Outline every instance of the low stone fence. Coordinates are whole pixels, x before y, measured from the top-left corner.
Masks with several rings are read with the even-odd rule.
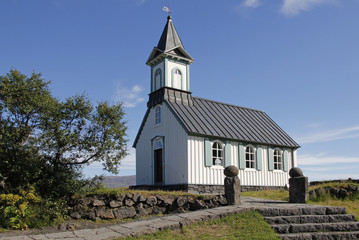
[[[195,210],[211,208],[227,205],[227,201],[224,195],[190,196],[184,195],[180,196],[166,195],[145,196],[137,193],[132,194],[126,193],[128,194],[114,195],[90,195],[78,200],[73,199],[68,202],[69,208],[69,216],[75,219],[88,219],[92,220],[107,219],[119,219],[141,217],[149,215],[175,213],[179,213],[187,211],[195,211]]]
[[[330,187],[320,188],[313,190],[309,191],[309,195],[311,198],[315,198],[321,195],[322,194],[329,194],[333,197],[335,197],[339,199],[343,199],[353,197],[359,194],[359,187],[354,185],[350,185],[350,184],[346,187],[337,188],[335,187]]]
[[[359,179],[348,179],[346,180],[335,180],[319,181],[312,181],[308,184],[310,184],[310,186],[314,186],[323,184],[332,183],[355,183],[359,184]]]
[[[176,191],[182,191],[195,194],[201,194],[220,195],[224,195],[225,191],[224,190],[224,185],[215,185],[193,184],[180,184],[178,185],[163,185],[165,186],[140,185],[130,186],[129,188],[133,190],[149,190],[149,191],[153,190]],[[287,189],[283,186],[284,187],[274,186],[249,186],[241,185],[241,192],[255,191],[272,190]]]

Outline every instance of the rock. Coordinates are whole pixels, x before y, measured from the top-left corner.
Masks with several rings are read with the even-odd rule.
[[[131,218],[135,216],[136,215],[136,211],[134,207],[131,207],[126,206],[119,208],[120,209],[113,210],[113,212],[117,220],[118,219]]]
[[[58,226],[58,230],[59,230],[63,231],[67,229],[66,226],[67,228],[67,223],[63,223],[59,225]]]
[[[157,198],[157,204],[160,205],[163,201],[164,199],[165,198],[159,195],[154,196]]]
[[[173,213],[182,213],[187,212],[181,207],[177,208],[175,208],[170,212]]]
[[[106,205],[104,201],[102,200],[94,199],[92,203],[93,205],[93,206],[97,207],[101,206],[105,206]]]
[[[133,196],[133,198],[132,198],[135,203],[138,201],[141,195],[137,193],[134,193]]]
[[[294,178],[295,177],[303,177],[303,172],[300,168],[296,167],[294,167],[290,169],[289,173],[290,177]]]
[[[179,196],[175,201],[176,205],[179,207],[181,207],[185,205],[188,201],[189,200],[185,197],[183,197]]]
[[[223,205],[227,205],[227,199],[222,195],[220,195],[219,200],[218,199],[219,204],[223,206]]]
[[[139,209],[139,210],[137,214],[137,216],[141,216],[141,217],[150,215],[152,213],[153,209],[151,208],[146,208],[148,209],[143,208]]]
[[[134,205],[134,203],[132,199],[125,199],[124,201],[124,205],[130,207]]]
[[[340,189],[338,195],[339,198],[343,198],[344,199],[349,195],[348,191],[347,191],[344,189]]]
[[[82,215],[82,219],[83,218],[95,221],[96,219],[96,213],[94,209],[90,209],[92,210],[89,210]]]
[[[80,214],[84,212],[84,207],[80,204],[78,204],[73,207],[73,211],[77,212],[81,213]]]
[[[234,177],[238,175],[239,174],[239,170],[236,166],[230,165],[231,166],[227,166],[224,170],[224,175],[228,177]]]
[[[117,208],[123,206],[123,205],[122,201],[112,200],[109,204],[111,208]]]
[[[341,191],[337,188],[335,188],[331,187],[330,189],[329,187],[329,191],[332,196],[338,197],[339,195],[339,191]]]
[[[191,208],[189,209],[193,210],[197,210],[204,209],[206,208],[205,202],[204,204],[203,200],[197,200],[199,199],[195,200],[193,204],[191,204]]]
[[[175,197],[171,195],[167,195],[169,196],[165,196],[163,200],[163,204],[167,206],[171,206],[173,203],[175,199]]]
[[[151,206],[153,206],[157,204],[157,198],[153,196],[149,197],[148,197],[146,201],[147,204]]]
[[[120,195],[116,198],[117,200],[122,202],[124,200],[125,196],[126,195]]]
[[[58,224],[58,229],[62,231],[68,230],[70,231],[74,230],[79,227],[77,224],[70,222],[67,222],[63,223],[59,225]]]
[[[86,206],[92,203],[93,201],[93,199],[89,197],[86,197],[82,199],[78,202],[82,205],[85,206]]]
[[[148,199],[145,197],[146,196],[140,195],[139,199],[137,200],[141,202],[144,202]]]
[[[66,230],[72,231],[76,229],[78,226],[77,224],[72,223],[68,223],[66,227]]]
[[[140,203],[135,207],[135,211],[136,210],[138,216],[145,216],[149,215],[152,211],[152,208],[144,208],[144,204]]]
[[[81,214],[80,213],[76,211],[77,212],[72,212],[70,215],[71,218],[76,219],[80,219],[81,218]]]
[[[105,207],[100,207],[95,210],[96,214],[96,216],[102,219],[114,219],[115,217],[112,210]]]
[[[152,209],[152,213],[155,214],[160,214],[161,213],[162,214],[166,212],[166,208],[164,207],[154,206]]]

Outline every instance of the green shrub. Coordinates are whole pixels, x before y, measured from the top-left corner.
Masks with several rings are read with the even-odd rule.
[[[6,229],[23,230],[28,228],[41,227],[50,225],[62,220],[63,219],[65,207],[64,206],[64,201],[57,201],[55,202],[48,200],[41,199],[35,192],[33,188],[28,191],[21,191],[17,194],[0,194],[0,227]]]

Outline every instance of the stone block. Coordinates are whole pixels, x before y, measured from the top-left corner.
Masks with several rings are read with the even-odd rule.
[[[119,209],[113,210],[113,212],[115,216],[116,220],[117,219],[131,218],[134,217],[136,215],[136,211],[134,207],[129,207],[125,206],[120,208]]]
[[[239,205],[241,204],[240,193],[240,181],[237,175],[234,177],[226,177],[224,181],[225,191],[227,201],[228,205]]]
[[[111,208],[117,208],[123,206],[123,205],[122,201],[115,200],[111,200],[109,204]]]
[[[293,177],[295,178],[290,178],[289,181],[290,188],[289,189],[289,202],[292,203],[306,203],[306,202],[308,199],[308,178],[306,177]]]

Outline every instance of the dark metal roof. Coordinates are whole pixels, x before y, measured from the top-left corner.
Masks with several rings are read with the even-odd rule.
[[[177,58],[182,59],[191,63],[195,60],[188,54],[184,48],[179,36],[176,30],[172,21],[172,19],[169,15],[167,18],[167,22],[157,45],[152,51],[146,63],[147,64],[151,65],[151,62],[158,57],[162,55],[164,56],[168,56]]]
[[[167,89],[167,92],[158,92],[163,94],[162,101],[167,104],[185,129],[190,135],[196,135],[211,138],[219,138],[237,141],[249,142],[249,143],[296,148],[301,147],[275,123],[265,112],[239,106],[227,104],[202,98],[194,97],[184,93],[174,94],[172,89]],[[148,108],[133,145],[135,148],[139,138],[151,107]],[[181,101],[178,99],[183,97],[187,98]],[[188,102],[192,104],[183,104]],[[187,100],[190,96],[190,101]]]
[[[157,46],[157,49],[164,51],[170,50],[175,48],[180,47],[184,48],[177,32],[170,16],[168,16],[167,21],[167,22],[163,31],[160,39]]]
[[[205,99],[193,97],[193,106],[187,106],[174,101],[166,101],[187,130],[189,134],[205,136],[210,137],[219,138],[263,144],[296,148],[301,147],[279,127],[265,112],[233,105],[223,103]]]

